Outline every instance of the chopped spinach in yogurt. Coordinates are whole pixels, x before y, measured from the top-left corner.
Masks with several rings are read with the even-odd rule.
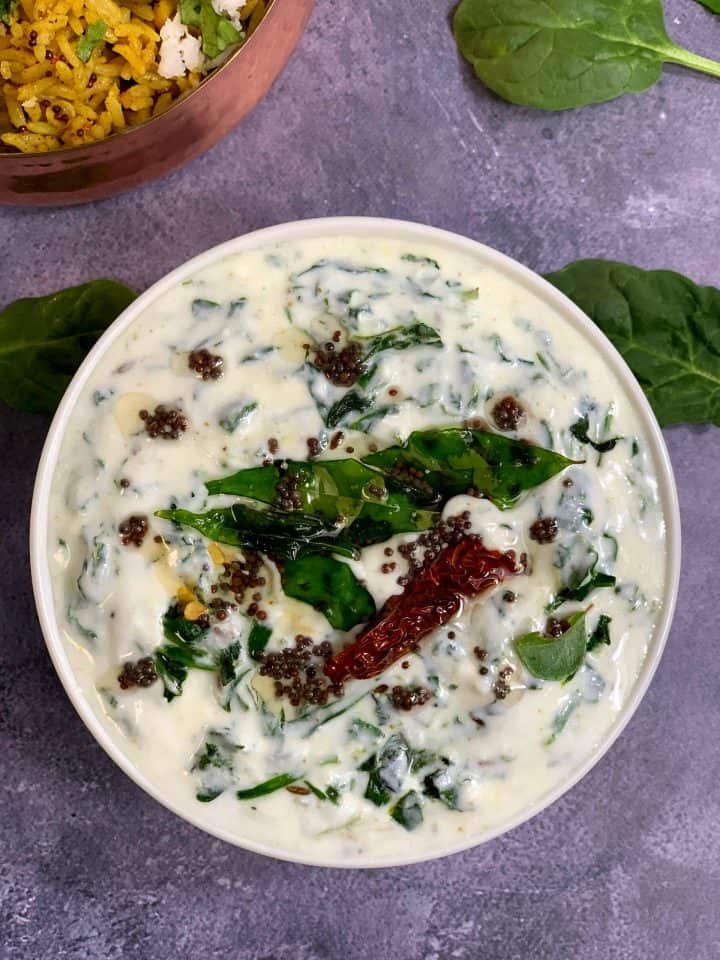
[[[386,239],[331,238],[291,243],[230,256],[163,294],[108,349],[76,403],[54,480],[50,537],[56,605],[74,667],[116,742],[150,781],[207,825],[299,855],[347,857],[348,862],[440,849],[502,825],[568,778],[602,740],[631,692],[652,637],[663,596],[664,525],[651,456],[631,402],[602,360],[559,315],[500,271],[436,243],[417,249]]]

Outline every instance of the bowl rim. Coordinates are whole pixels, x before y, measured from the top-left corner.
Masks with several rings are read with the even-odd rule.
[[[648,688],[664,651],[677,601],[681,560],[681,530],[678,498],[671,463],[662,433],[645,395],[621,355],[601,331],[573,302],[538,274],[504,254],[474,240],[449,231],[409,221],[370,217],[330,217],[293,221],[253,231],[213,247],[172,270],[138,297],[110,326],[92,348],[71,381],[52,420],[39,461],[33,493],[30,523],[30,554],[33,591],[41,629],[53,664],[66,693],[86,726],[105,752],[140,788],[172,812],[205,832],[249,851],[281,860],[313,866],[337,868],[380,868],[402,866],[441,858],[476,847],[509,831],[540,813],[578,783],[604,756],[633,716]],[[650,443],[658,480],[658,488],[666,525],[665,600],[655,634],[629,698],[600,743],[571,776],[504,823],[442,848],[401,857],[375,856],[356,861],[319,856],[236,837],[230,830],[204,824],[201,817],[182,809],[145,778],[110,737],[100,717],[94,711],[76,679],[65,650],[54,607],[47,538],[50,489],[65,431],[80,393],[106,350],[138,316],[179,282],[233,254],[284,241],[310,239],[326,236],[376,237],[438,243],[471,256],[506,275],[536,295],[584,335],[612,369],[634,405]]]
[[[286,0],[267,0],[268,6],[260,21],[250,36],[221,63],[209,71],[193,89],[173,100],[168,108],[156,116],[152,115],[141,123],[116,132],[107,137],[88,143],[64,146],[50,151],[37,151],[29,152],[4,150],[4,145],[0,142],[0,163],[4,160],[38,159],[58,156],[67,157],[79,151],[91,151],[96,147],[106,145],[117,138],[131,138],[136,133],[174,112],[193,98],[212,81],[229,67],[253,42],[256,36],[264,27],[276,6],[282,4]]]

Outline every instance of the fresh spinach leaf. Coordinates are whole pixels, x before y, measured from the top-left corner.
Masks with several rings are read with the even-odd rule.
[[[531,633],[518,637],[515,641],[515,647],[521,661],[532,675],[541,679],[556,681],[565,681],[572,677],[582,665],[588,644],[586,629],[585,611],[571,615],[568,619],[570,626],[565,632],[556,637],[538,633]]]
[[[107,25],[101,20],[97,20],[87,26],[86,32],[79,39],[76,46],[76,52],[78,57],[82,62],[86,63],[96,48],[103,43],[107,30]]]
[[[258,660],[268,644],[272,631],[271,629],[258,621],[254,621],[248,638],[248,653],[253,659]]]
[[[480,80],[498,95],[511,102],[548,110],[561,110],[609,100],[626,93],[646,90],[659,80],[665,62],[675,63],[720,77],[720,64],[694,54],[675,44],[666,33],[661,0],[489,0],[462,0],[454,15],[453,28],[460,52],[471,64]]]
[[[572,300],[598,325],[620,352],[642,386],[662,426],[684,423],[710,423],[720,427],[720,288],[699,286],[680,274],[663,270],[647,271],[617,262],[601,260],[582,260],[545,277]]]
[[[604,453],[613,450],[622,437],[611,438],[603,441],[594,441],[588,436],[589,424],[589,419],[586,414],[569,427],[571,435],[581,443],[591,445],[598,453]]]
[[[317,556],[307,556],[285,562],[281,574],[283,591],[288,596],[309,604],[322,613],[334,628],[345,631],[360,623],[368,621],[375,614],[375,605],[371,595],[355,576],[348,565],[331,557]]]
[[[602,613],[599,618],[596,626],[588,641],[587,650],[590,651],[601,645],[610,645],[611,643],[609,628],[612,618]]]
[[[392,819],[409,831],[414,830],[422,824],[423,818],[422,800],[418,792],[414,790],[411,790],[398,800],[391,808],[389,812]]]
[[[241,800],[246,800],[255,799],[267,795],[292,784],[302,778],[302,774],[284,773],[275,776],[250,788],[240,790],[236,792],[236,797]]]
[[[17,300],[0,313],[0,399],[15,409],[33,413],[52,413],[76,370],[94,343],[109,325],[135,298],[136,294],[123,284],[102,278],[43,297]]]
[[[243,38],[243,34],[234,26],[228,18],[217,13],[210,0],[180,0],[179,5],[181,22],[187,26],[194,27],[200,31],[202,38],[202,53],[210,59],[214,59],[222,53],[229,47],[240,42]]]

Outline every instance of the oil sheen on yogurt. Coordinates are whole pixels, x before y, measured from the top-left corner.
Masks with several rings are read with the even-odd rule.
[[[77,680],[117,746],[165,799],[203,825],[250,844],[265,844],[288,855],[349,863],[418,856],[458,845],[501,828],[569,779],[603,741],[632,692],[655,631],[663,596],[665,529],[652,457],[633,405],[614,375],[579,332],[543,302],[501,271],[439,244],[336,237],[293,242],[228,256],[158,297],[106,351],[73,410],[53,483],[49,540],[56,610]],[[179,696],[166,700],[161,682],[123,690],[117,681],[123,664],[151,656],[163,643],[163,616],[179,596],[208,600],[218,565],[239,552],[153,516],[170,506],[202,511],[226,500],[208,497],[203,483],[275,457],[307,460],[309,437],[326,444],[339,428],[344,434],[336,449],[325,448],[319,458],[355,456],[402,441],[412,431],[486,420],[498,397],[515,396],[527,414],[515,435],[579,461],[502,512],[486,500],[459,496],[445,506],[445,516],[469,510],[473,528],[490,548],[527,553],[529,572],[465,605],[461,615],[422,640],[419,650],[372,681],[349,681],[332,719],[297,721],[280,707],[247,650],[250,621],[242,608],[230,612],[211,640],[218,648],[236,642],[235,685],[224,689],[213,671],[190,669]],[[611,644],[596,647],[569,683],[536,680],[526,672],[515,653],[514,637],[545,627],[547,605],[563,585],[569,556],[589,552],[617,583],[562,612],[588,607],[589,630],[602,614],[611,618]],[[436,331],[443,343],[380,353],[372,377],[373,403],[356,425],[327,429],[321,414],[346,392],[307,364],[307,342],[325,342],[338,329],[358,338],[421,322]],[[416,751],[441,759],[447,774],[428,793],[427,768],[402,773],[398,795],[416,790],[422,817],[411,831],[364,797],[369,774],[360,768],[397,733]],[[339,649],[349,640],[308,604],[284,597],[273,564],[267,563],[263,606],[272,632],[267,651],[279,651],[301,633]],[[351,566],[380,606],[402,587],[403,562],[396,550],[392,575],[382,571],[390,549],[412,536],[365,548]],[[174,440],[150,437],[138,413],[160,404],[183,411],[188,427]],[[288,772],[316,788],[239,800],[236,793]],[[432,699],[408,711],[394,708],[375,688],[414,685],[432,689]],[[188,354],[203,348],[223,359],[223,376],[204,380],[188,367]],[[122,545],[118,529],[130,514],[148,517],[149,529],[140,547]],[[528,533],[538,516],[556,517],[559,531],[553,544],[537,544]],[[569,432],[584,417],[590,438],[621,437],[612,450],[601,453]],[[494,695],[499,674],[510,665],[509,693],[501,700]]]

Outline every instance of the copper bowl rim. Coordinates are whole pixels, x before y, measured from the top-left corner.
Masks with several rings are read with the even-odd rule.
[[[117,138],[127,138],[143,130],[155,122],[180,109],[211,82],[226,70],[235,59],[240,57],[253,42],[260,31],[264,30],[269,16],[277,5],[281,4],[285,0],[268,0],[267,7],[260,22],[248,39],[221,64],[209,72],[194,89],[174,100],[170,106],[160,114],[151,117],[139,124],[121,132],[116,132],[93,143],[65,146],[54,150],[29,152],[4,150],[0,143],[0,164],[5,159],[20,161],[24,158],[28,159],[61,155],[65,156],[75,151],[91,151]]]

